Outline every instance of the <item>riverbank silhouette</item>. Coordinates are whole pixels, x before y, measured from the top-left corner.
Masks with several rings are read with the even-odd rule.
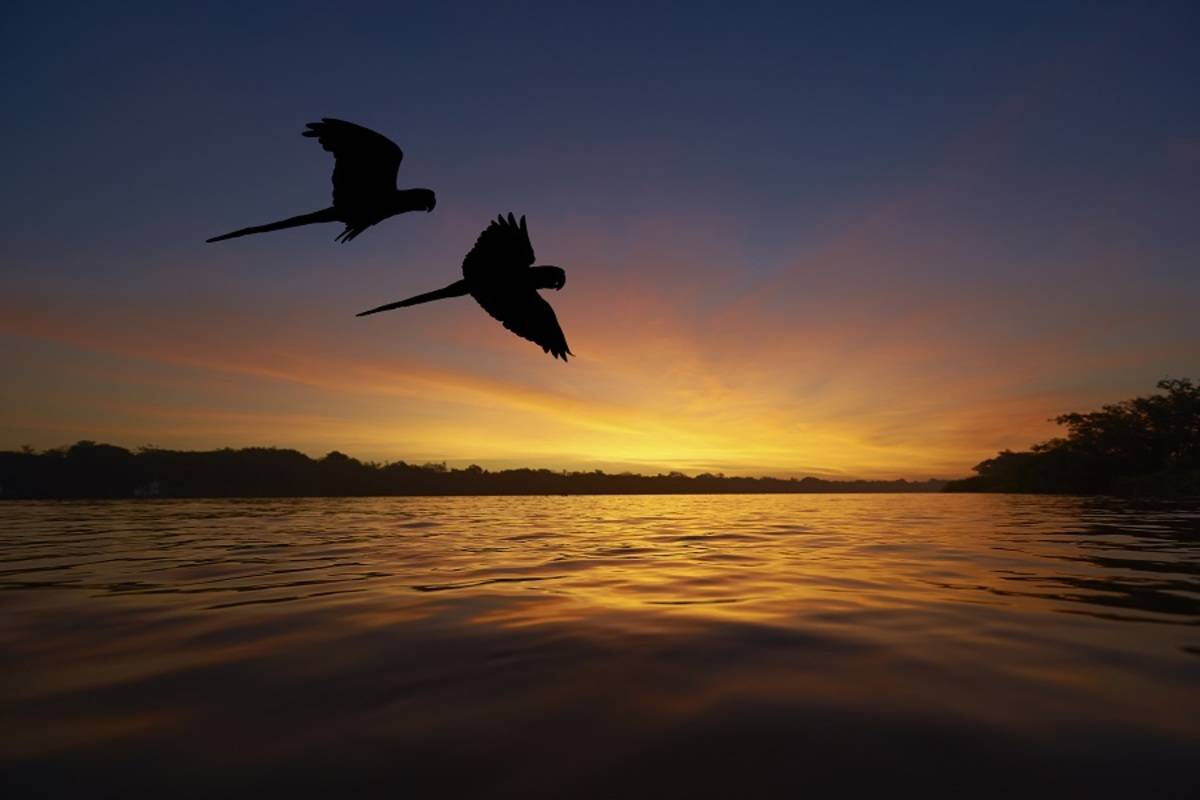
[[[1067,427],[1068,435],[1033,445],[1029,451],[1015,452],[1006,450],[974,467],[977,476],[947,483],[946,492],[984,492],[1143,495],[1200,495],[1200,386],[1186,379],[1163,379],[1156,384],[1161,393],[1113,403],[1090,413],[1071,412],[1054,418],[1057,423]]]
[[[245,497],[608,494],[698,494],[869,492],[938,492],[945,481],[889,481],[758,478],[704,474],[689,476],[679,473],[649,475],[521,469],[490,471],[474,465],[454,470],[442,464],[366,463],[335,451],[317,460],[291,449],[257,448],[186,451],[146,448],[135,450],[83,440],[71,446],[38,452],[29,449],[0,452],[0,499],[63,499],[151,497]]]

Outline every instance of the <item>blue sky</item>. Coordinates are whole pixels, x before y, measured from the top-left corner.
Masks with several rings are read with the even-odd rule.
[[[13,381],[0,395],[0,446],[60,444],[74,437],[169,445],[276,444],[386,458],[423,456],[505,463],[917,474],[963,470],[998,446],[1026,446],[1058,411],[1147,391],[1163,374],[1196,374],[1200,158],[1200,15],[1193,4],[824,4],[526,4],[292,4],[108,10],[88,5],[29,6],[14,13],[3,35],[4,91],[10,107],[0,260],[6,297],[0,336]],[[467,302],[364,322],[353,311],[448,283],[486,220],[508,209],[528,215],[539,256],[568,268],[568,288],[553,299],[579,360],[555,372],[537,349],[506,334]],[[343,248],[329,225],[204,246],[209,235],[326,206],[330,159],[298,132],[321,115],[352,119],[393,137],[406,151],[399,184],[436,189],[437,211],[394,218]],[[359,381],[343,372],[349,361],[376,375]],[[436,374],[432,387],[383,400]],[[705,438],[722,424],[748,436]]]

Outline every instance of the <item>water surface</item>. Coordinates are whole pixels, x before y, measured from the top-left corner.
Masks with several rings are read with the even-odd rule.
[[[0,504],[0,786],[7,796],[511,796],[538,797],[857,796],[881,791],[930,794],[1195,797],[1200,771],[1200,504],[999,496],[887,495],[314,499]]]

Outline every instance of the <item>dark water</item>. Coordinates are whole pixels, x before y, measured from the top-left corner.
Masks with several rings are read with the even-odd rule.
[[[809,495],[803,496],[485,498],[0,504],[0,778],[5,797],[356,796],[686,797],[859,796],[871,794],[1200,797],[1200,505],[992,496]]]

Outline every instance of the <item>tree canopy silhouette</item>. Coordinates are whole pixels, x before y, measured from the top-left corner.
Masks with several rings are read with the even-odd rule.
[[[336,240],[345,243],[355,238],[367,228],[397,214],[418,210],[432,211],[436,204],[435,192],[423,188],[400,190],[396,188],[398,170],[403,157],[401,149],[388,138],[363,126],[333,118],[323,118],[320,122],[308,123],[303,136],[317,138],[322,147],[334,155],[333,186],[333,206],[321,210],[262,225],[248,227],[208,239],[210,243],[249,235],[316,223],[341,222],[346,226]]]
[[[691,477],[678,473],[652,475],[608,474],[601,471],[563,472],[544,469],[509,469],[491,472],[476,465],[450,470],[443,464],[365,463],[334,450],[319,460],[293,450],[270,448],[225,449],[199,452],[175,451],[149,447],[135,451],[85,440],[71,446],[37,453],[28,448],[18,451],[0,451],[0,499],[34,499],[162,497],[237,497],[609,494],[809,493],[814,492],[914,492],[939,490],[942,482],[874,481],[829,481],[815,478],[791,479],[736,477],[706,474]]]
[[[1158,381],[1160,393],[1106,405],[1097,411],[1065,413],[1054,420],[1067,428],[1067,435],[1034,445],[1028,452],[1005,451],[975,466],[977,476],[948,484],[947,491],[995,491],[1051,493],[1135,493],[1140,494],[1177,493],[1200,494],[1200,387],[1187,378]]]

